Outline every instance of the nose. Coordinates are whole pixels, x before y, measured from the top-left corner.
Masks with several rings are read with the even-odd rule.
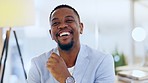
[[[69,27],[68,26],[67,24],[63,23],[61,24],[60,24],[58,28],[60,29],[65,28]]]

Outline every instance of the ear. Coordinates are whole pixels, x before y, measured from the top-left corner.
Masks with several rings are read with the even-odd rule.
[[[83,32],[83,23],[80,23],[80,34],[84,33]]]
[[[50,28],[49,32],[52,39],[53,41],[53,37],[51,31],[51,30]]]

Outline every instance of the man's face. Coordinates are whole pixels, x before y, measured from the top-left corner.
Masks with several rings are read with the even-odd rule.
[[[82,33],[83,29],[83,25],[84,24],[80,23],[80,21],[78,17],[72,9],[66,8],[62,8],[55,10],[51,16],[50,22],[51,26],[51,33],[50,31],[52,39],[56,41],[61,49],[65,50],[69,50],[73,45],[78,43],[80,41],[79,38],[79,34]]]

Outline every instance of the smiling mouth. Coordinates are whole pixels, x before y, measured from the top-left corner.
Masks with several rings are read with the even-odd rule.
[[[70,32],[63,32],[59,34],[60,37],[65,36],[69,36],[70,34]]]

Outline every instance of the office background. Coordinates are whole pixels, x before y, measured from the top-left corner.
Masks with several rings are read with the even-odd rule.
[[[84,24],[84,32],[81,36],[81,43],[86,44],[91,47],[95,49],[103,51],[111,54],[117,49],[119,53],[124,53],[128,65],[139,64],[141,64],[147,54],[148,50],[148,39],[147,35],[146,37],[143,41],[139,42],[133,40],[131,34],[133,29],[137,27],[140,27],[144,29],[147,34],[148,32],[148,0],[90,0],[38,0],[34,0],[35,16],[35,20],[34,25],[27,26],[23,27],[15,27],[12,29],[16,30],[17,35],[23,58],[25,64],[25,68],[28,73],[30,66],[30,62],[32,58],[41,54],[44,52],[48,51],[54,47],[56,47],[56,43],[52,40],[48,31],[50,28],[48,18],[50,13],[53,8],[59,4],[66,4],[70,5],[75,8],[79,12],[81,19],[81,20]],[[19,80],[19,76],[22,76],[23,74],[21,66],[20,62],[18,58],[18,53],[13,34],[11,33],[9,48],[9,58],[7,63],[6,72],[6,76],[10,75],[9,76],[10,80],[7,80],[6,79],[7,83],[11,80],[12,80],[16,83],[17,80]],[[0,28],[0,51],[2,48],[2,46],[7,28],[4,29]]]

